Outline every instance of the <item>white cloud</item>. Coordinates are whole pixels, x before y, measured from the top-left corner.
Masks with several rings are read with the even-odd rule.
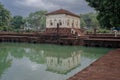
[[[84,0],[2,0],[2,4],[3,2],[7,8],[14,14],[12,15],[25,15],[25,16],[32,12],[39,10],[47,10],[48,12],[62,8],[78,14],[82,13],[86,13],[94,11],[93,9],[88,6],[86,1]]]
[[[47,9],[47,10],[53,8],[57,7],[59,6],[52,3],[43,2],[45,1],[43,0],[20,0],[22,1],[18,0],[16,2],[16,3],[23,6],[28,7],[33,7],[31,8],[35,7],[34,8]]]

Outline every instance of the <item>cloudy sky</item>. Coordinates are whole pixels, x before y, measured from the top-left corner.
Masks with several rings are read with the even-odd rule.
[[[31,12],[37,11],[40,10],[47,10],[48,12],[53,11],[58,9],[62,9],[60,8],[68,10],[74,13],[78,14],[82,13],[81,14],[95,11],[90,7],[89,7],[86,1],[84,0],[0,0],[1,3],[10,11],[11,11],[12,15],[17,15],[26,16]]]

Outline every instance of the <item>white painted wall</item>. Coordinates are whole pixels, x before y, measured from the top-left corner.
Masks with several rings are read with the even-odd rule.
[[[62,25],[58,26],[61,28],[78,28],[79,30],[80,26],[80,18],[68,15],[64,14],[57,14],[55,15],[47,15],[46,18],[46,28],[57,28],[57,23],[60,23],[60,21]]]

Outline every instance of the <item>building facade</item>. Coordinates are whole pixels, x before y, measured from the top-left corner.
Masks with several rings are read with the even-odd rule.
[[[61,33],[68,34],[76,34],[77,36],[81,36],[82,34],[80,27],[80,16],[77,15],[73,13],[63,9],[59,9],[59,10],[54,11],[46,14],[46,32],[49,33],[56,33],[57,31],[58,26],[59,28],[59,33],[60,33],[63,34]]]
[[[80,29],[80,17],[77,15],[73,14],[73,13],[63,9],[59,9],[59,10],[54,11],[47,14],[46,15],[46,28],[56,28],[57,26],[58,23],[59,25],[59,27],[62,28],[76,28]]]

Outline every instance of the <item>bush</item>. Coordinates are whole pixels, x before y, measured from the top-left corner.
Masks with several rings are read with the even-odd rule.
[[[97,33],[110,33],[110,30],[103,29],[99,29],[98,28]]]
[[[85,31],[88,33],[86,34],[90,34],[94,31],[90,30]]]

